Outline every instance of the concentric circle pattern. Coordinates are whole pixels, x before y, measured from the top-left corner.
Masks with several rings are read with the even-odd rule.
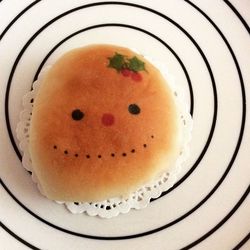
[[[5,249],[12,249],[13,239],[23,248],[42,249],[186,249],[194,247],[198,249],[249,249],[250,213],[249,191],[250,177],[249,173],[250,123],[249,101],[250,97],[250,31],[249,26],[250,6],[247,0],[229,2],[217,0],[211,5],[210,1],[183,0],[177,1],[100,1],[15,1],[2,0],[0,4],[0,55],[1,119],[0,123],[1,143],[0,165],[1,181],[0,210],[2,231],[0,231]],[[88,216],[84,214],[72,215],[62,206],[46,199],[39,193],[28,172],[23,169],[21,163],[22,153],[19,147],[15,131],[22,108],[22,96],[32,88],[32,84],[45,66],[53,63],[61,53],[70,49],[94,43],[109,43],[129,47],[137,50],[144,55],[159,61],[166,65],[169,71],[175,78],[176,83],[183,91],[184,97],[194,121],[190,158],[185,164],[176,184],[157,199],[152,201],[146,209],[138,211],[134,210],[128,213],[108,220]]]

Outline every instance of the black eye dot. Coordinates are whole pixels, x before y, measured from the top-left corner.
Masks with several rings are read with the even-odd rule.
[[[55,144],[53,148],[56,149],[57,149],[57,146]]]
[[[122,155],[123,157],[127,157],[125,156],[128,154],[124,153]]]
[[[132,148],[131,153],[135,153],[135,149],[133,149]]]
[[[147,144],[143,144],[143,147],[146,148],[147,146]]]
[[[154,135],[151,135],[152,140],[154,137]]]
[[[78,154],[75,154],[75,157],[78,157]]]
[[[140,107],[136,104],[131,104],[128,106],[128,110],[131,114],[136,115],[140,113]]]
[[[98,158],[101,158],[103,156],[99,155],[98,154]]]
[[[77,109],[75,110],[73,110],[72,115],[73,120],[79,121],[80,120],[84,117],[84,114],[81,110]]]
[[[68,154],[68,151],[66,150],[65,149],[64,154]]]
[[[110,155],[113,157],[115,157],[115,154],[113,153]]]
[[[86,159],[87,157],[89,160],[90,156],[91,155],[86,155]]]

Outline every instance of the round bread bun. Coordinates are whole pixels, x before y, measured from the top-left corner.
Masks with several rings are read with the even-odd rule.
[[[41,84],[34,102],[31,123],[29,148],[33,169],[45,194],[49,199],[65,201],[73,201],[92,202],[120,196],[124,197],[158,176],[174,164],[179,155],[181,138],[180,119],[174,96],[166,81],[158,70],[142,56],[126,48],[109,45],[93,45],[73,50],[65,54],[52,66],[41,80]]]

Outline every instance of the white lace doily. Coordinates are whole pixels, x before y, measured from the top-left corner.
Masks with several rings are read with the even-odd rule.
[[[182,101],[181,92],[176,90],[176,87],[173,80],[169,78],[169,73],[168,75],[164,69],[163,75],[168,76],[167,78],[174,93],[176,98],[176,102],[179,108],[183,130],[183,140],[180,154],[175,164],[171,169],[164,173],[156,180],[154,180],[129,195],[129,197],[125,199],[117,197],[99,202],[72,202],[56,201],[57,203],[64,204],[71,213],[81,213],[85,212],[91,216],[99,216],[105,218],[110,218],[116,216],[121,213],[128,213],[132,209],[140,209],[144,208],[149,204],[151,199],[159,197],[162,193],[172,187],[176,180],[176,177],[180,171],[182,163],[187,159],[189,152],[188,144],[191,139],[192,119],[186,107]],[[29,135],[31,116],[32,116],[33,102],[35,98],[43,76],[49,68],[48,65],[40,74],[37,81],[34,82],[33,86],[33,90],[28,92],[23,98],[23,110],[20,114],[20,121],[16,129],[17,137],[20,142],[19,146],[23,153],[22,162],[24,168],[32,173],[32,179],[37,185],[43,195],[43,191],[35,174],[33,171],[32,164],[28,148],[29,140]]]

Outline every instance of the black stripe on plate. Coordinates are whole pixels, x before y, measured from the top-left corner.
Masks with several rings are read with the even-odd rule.
[[[249,239],[250,241],[250,232],[233,248],[233,250],[237,250],[241,248]]]
[[[1,41],[3,37],[15,22],[27,11],[39,2],[42,0],[37,0],[33,2],[20,12],[8,25],[0,35],[0,41]]]
[[[120,236],[110,236],[112,237],[98,236],[82,234],[65,229],[55,225],[43,219],[28,209],[33,216],[44,222],[48,225],[53,227],[53,228],[57,229],[66,233],[72,234],[72,235],[86,238],[98,240],[125,240],[133,238],[143,237],[151,234],[159,232],[161,230],[156,229],[138,234],[134,235]],[[249,185],[247,189],[244,193],[240,199],[229,213],[211,230],[206,234],[196,241],[181,249],[189,249],[202,241],[209,236],[227,221],[234,213],[240,206],[244,201],[249,193],[250,189]],[[22,207],[26,210],[28,210],[27,209],[11,192],[0,179],[0,182],[3,186],[9,195]],[[205,238],[201,240],[204,236]]]
[[[224,1],[228,6],[235,14],[240,20],[249,34],[250,34],[250,29],[248,25],[244,19],[234,6],[227,0],[224,0]],[[233,248],[233,250],[237,250],[241,248],[249,239],[250,241],[250,232]]]
[[[198,239],[197,240],[182,248],[180,249],[182,250],[186,250],[191,248],[195,246],[206,239],[207,238],[211,235],[223,225],[234,213],[240,206],[244,201],[248,195],[250,191],[250,184],[244,193],[241,197],[240,199],[227,215],[214,227],[208,232]],[[245,243],[244,241],[243,245]]]
[[[231,9],[240,20],[245,27],[245,28],[248,32],[250,35],[250,29],[246,21],[245,20],[233,5],[233,4],[228,1],[229,0],[224,0],[224,2],[228,5],[229,9],[230,7]]]
[[[229,43],[224,35],[218,27],[207,14],[194,4],[188,0],[183,0],[186,2],[196,9],[199,12],[209,21],[220,35],[228,48],[236,66],[236,67],[239,77],[242,93],[242,119],[240,133],[236,147],[236,148],[232,157],[229,164],[228,173],[231,168],[235,160],[240,147],[244,132],[246,116],[246,99],[244,83],[239,64],[238,63],[237,59]],[[207,233],[205,234],[197,240],[191,243],[187,246],[182,249],[188,249],[198,244],[204,240],[212,234],[228,220],[231,216],[238,208],[247,196],[249,192],[249,185],[246,191],[243,196],[226,217],[224,217],[222,221],[213,228]]]
[[[40,249],[31,244],[20,237],[12,231],[0,221],[0,226],[8,233],[17,240],[25,245],[30,248],[36,250],[40,250]],[[7,247],[5,246],[1,245],[3,246],[1,247]]]

